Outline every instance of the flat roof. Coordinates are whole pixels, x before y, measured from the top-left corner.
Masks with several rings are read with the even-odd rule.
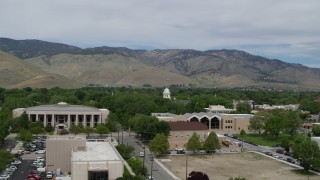
[[[65,103],[61,102],[61,103],[50,105],[44,105],[36,106],[25,108],[25,111],[71,111],[76,112],[74,111],[89,112],[101,112],[98,108],[86,106],[80,105],[72,105]]]
[[[101,142],[86,142],[86,150],[73,151],[72,156],[72,162],[76,162],[79,161],[79,162],[83,161],[87,162],[88,161],[118,161],[122,160],[119,156],[115,149],[114,149],[109,141],[105,141]]]

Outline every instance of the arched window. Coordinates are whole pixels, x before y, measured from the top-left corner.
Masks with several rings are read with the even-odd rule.
[[[206,117],[204,117],[200,119],[200,122],[204,124],[209,128],[209,119]]]
[[[217,117],[213,117],[211,120],[211,128],[214,129],[220,129],[220,122],[218,118]]]

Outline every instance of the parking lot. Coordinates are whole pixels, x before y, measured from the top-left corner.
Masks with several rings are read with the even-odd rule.
[[[11,163],[7,165],[6,169],[0,174],[0,180],[23,180],[27,179],[40,180],[45,179],[46,174],[45,173],[45,138],[41,137],[35,137],[35,139],[32,143],[28,143],[25,147],[22,146],[22,142],[18,142],[11,140],[13,139],[7,140],[11,143],[10,146],[11,153],[15,154],[15,159]]]

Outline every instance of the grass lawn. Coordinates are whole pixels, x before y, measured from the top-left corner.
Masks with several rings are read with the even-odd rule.
[[[246,134],[242,136],[239,134],[236,134],[232,135],[242,139],[247,140],[245,141],[250,141],[263,146],[273,146],[275,144],[281,144],[281,136],[276,140],[275,141],[272,137],[268,136],[261,135],[257,134]]]

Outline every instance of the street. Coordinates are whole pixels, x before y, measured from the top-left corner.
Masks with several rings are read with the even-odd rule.
[[[148,148],[146,148],[145,151],[145,157],[144,155],[145,162],[145,166],[148,170],[148,172],[151,176],[151,164],[153,163],[153,167],[152,176],[157,180],[173,180],[173,179],[163,168],[159,166],[156,162],[151,162],[150,157],[151,152],[150,152]],[[139,153],[144,151],[143,148],[144,145],[139,141],[135,138],[135,134],[131,133],[131,135],[129,138],[129,134],[128,132],[124,132],[123,135],[123,144],[131,146],[135,148],[135,150],[133,156],[139,156]],[[122,137],[120,133],[119,143],[122,143]],[[116,138],[117,138],[117,136],[113,136]]]

